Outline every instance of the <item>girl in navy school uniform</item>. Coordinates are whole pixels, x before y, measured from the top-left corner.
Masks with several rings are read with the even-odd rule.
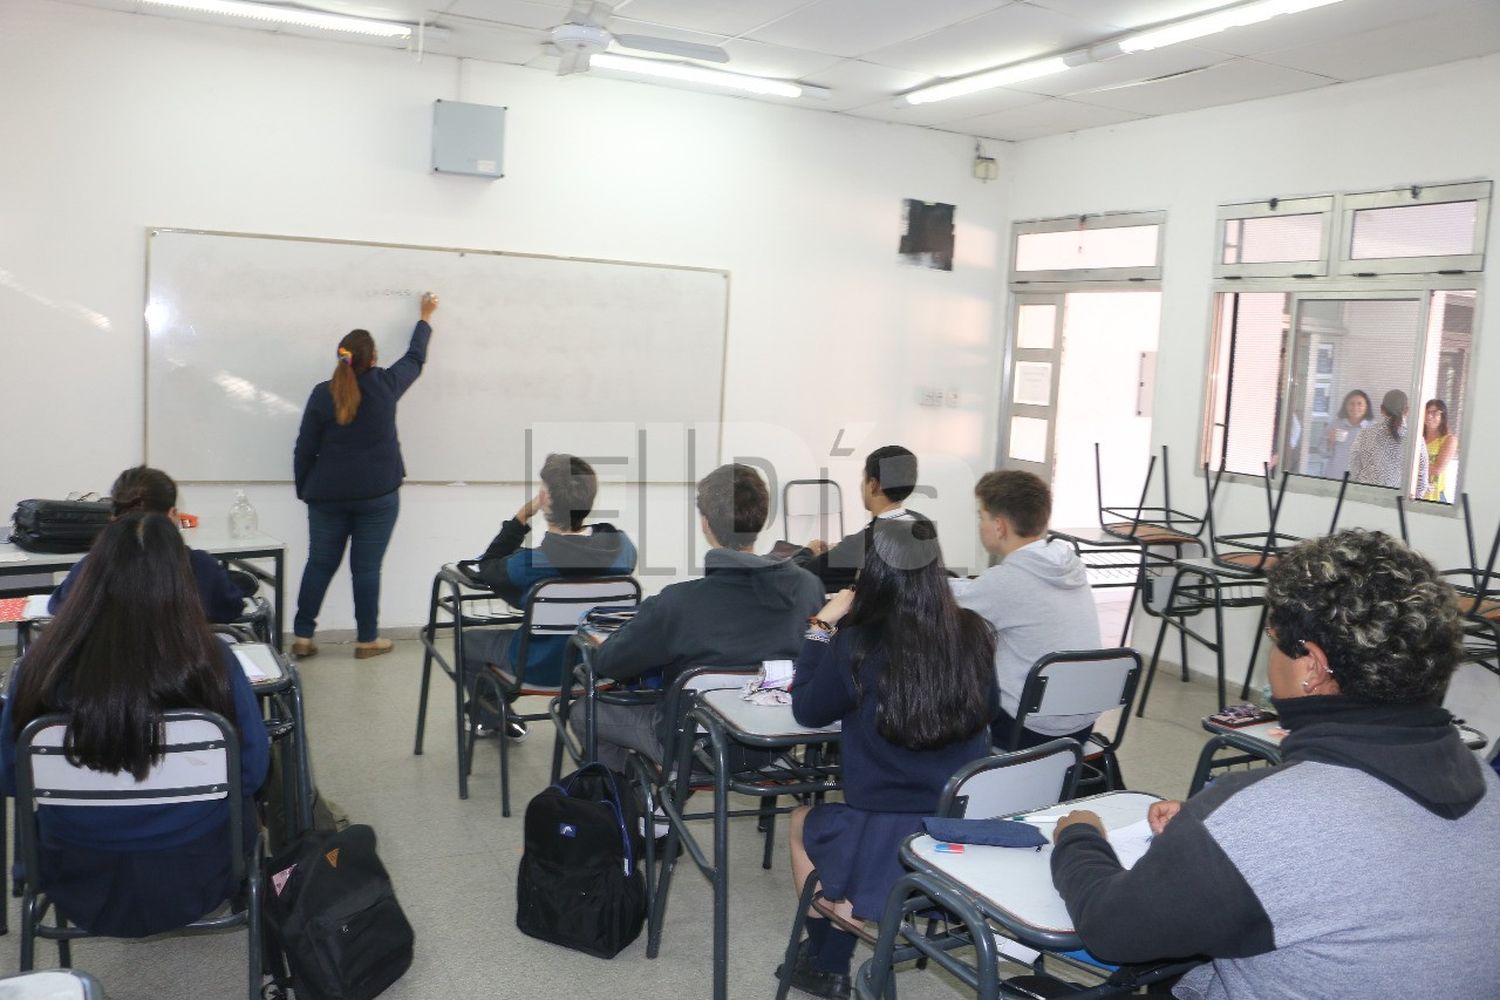
[[[959,607],[952,596],[933,524],[923,521],[891,521],[875,524],[856,588],[838,592],[810,622],[791,688],[793,714],[801,725],[822,726],[841,720],[845,802],[798,808],[792,815],[789,832],[793,874],[798,892],[814,871],[825,896],[844,919],[879,920],[889,891],[903,872],[897,851],[902,840],[919,829],[923,817],[933,815],[946,782],[961,766],[990,754],[989,726],[998,711],[992,630],[980,615]],[[850,994],[850,964],[857,938],[812,915],[790,982],[812,996],[843,998]]]
[[[108,525],[93,545],[67,602],[12,672],[11,691],[0,717],[0,793],[16,794],[16,738],[32,719],[55,712],[70,715],[67,743],[72,762],[101,772],[144,776],[159,756],[161,712],[178,708],[207,709],[228,718],[239,732],[241,785],[247,811],[268,770],[269,743],[255,695],[230,649],[212,634],[197,596],[186,547],[176,526],[163,514],[130,513]],[[229,804],[222,800],[126,807],[51,807],[40,811],[39,878],[62,915],[93,933],[124,937],[146,936],[186,924],[215,909],[235,889],[225,846]]]
[[[189,548],[188,553],[194,581],[207,618],[213,623],[229,623],[240,619],[245,611],[245,598],[255,593],[258,584],[248,573],[229,571],[207,551]],[[117,519],[131,512],[161,513],[177,523],[178,488],[174,480],[161,470],[142,465],[123,470],[109,490],[113,517]],[[83,565],[81,559],[71,570],[49,599],[48,612],[55,616],[67,595],[71,591]]]

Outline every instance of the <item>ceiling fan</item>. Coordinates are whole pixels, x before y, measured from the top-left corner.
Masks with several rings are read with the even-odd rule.
[[[605,51],[612,43],[625,48],[717,63],[728,62],[729,54],[720,47],[653,36],[613,33],[604,26],[613,11],[610,6],[597,0],[575,0],[565,21],[550,30],[550,43],[562,56],[557,75],[564,76],[588,71],[591,56]]]

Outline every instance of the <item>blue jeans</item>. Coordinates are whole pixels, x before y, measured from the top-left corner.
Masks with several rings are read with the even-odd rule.
[[[370,642],[377,638],[381,564],[399,512],[399,493],[394,491],[382,497],[350,501],[308,501],[309,552],[300,587],[293,631],[297,637],[310,638],[314,635],[318,613],[331,580],[341,564],[346,541],[349,545],[354,604],[358,642]]]

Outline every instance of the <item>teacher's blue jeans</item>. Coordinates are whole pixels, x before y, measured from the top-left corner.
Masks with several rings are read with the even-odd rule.
[[[358,642],[370,642],[377,638],[381,564],[399,513],[399,492],[394,491],[382,497],[350,501],[308,501],[309,553],[298,596],[298,606],[294,621],[294,635],[309,639],[315,634],[316,620],[328,587],[342,560],[346,541],[349,546],[354,605]]]

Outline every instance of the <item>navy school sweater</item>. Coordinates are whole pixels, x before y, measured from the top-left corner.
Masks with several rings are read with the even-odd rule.
[[[224,624],[234,622],[243,615],[245,604],[242,592],[229,576],[223,565],[212,555],[202,550],[189,548],[189,560],[206,617],[210,622]],[[55,616],[72,587],[83,563],[80,559],[53,593],[48,601],[48,611]]]
[[[357,378],[362,397],[355,418],[346,426],[337,425],[329,381],[320,382],[312,391],[305,408],[294,450],[294,479],[297,497],[305,501],[350,501],[384,496],[399,488],[405,473],[396,427],[397,402],[422,372],[432,328],[424,321],[417,322],[406,353],[388,368],[372,367]]]
[[[887,658],[878,645],[861,663],[862,698],[856,694],[851,663],[859,627],[841,628],[828,643],[806,639],[797,661],[791,690],[793,715],[804,726],[825,726],[841,720],[845,799],[849,806],[870,812],[934,814],[946,781],[962,766],[990,754],[990,737],[988,724],[970,736],[933,750],[913,751],[886,740],[877,730],[878,683]],[[993,676],[989,677],[990,719],[998,712],[998,699]]]

